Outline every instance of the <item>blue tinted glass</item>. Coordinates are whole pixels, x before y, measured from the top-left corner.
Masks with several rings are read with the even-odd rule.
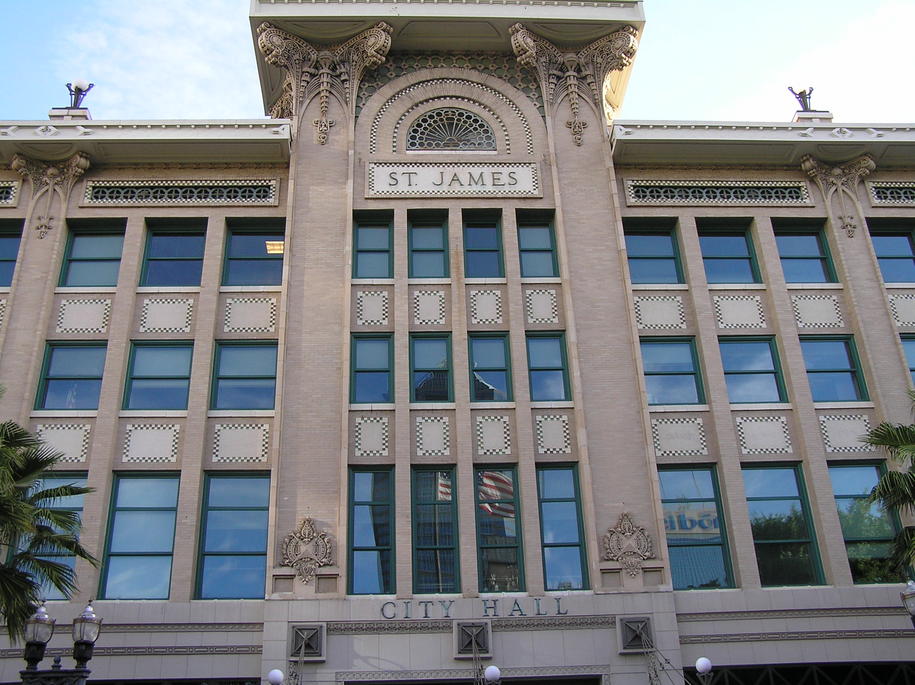
[[[849,466],[831,466],[829,470],[834,492],[837,496],[844,495],[864,496],[869,494],[878,481],[879,475],[877,467],[873,465],[851,465]]]
[[[530,388],[531,400],[536,401],[561,401],[567,399],[566,395],[564,374],[562,370],[531,370],[529,374],[530,376]]]
[[[518,234],[519,244],[522,250],[532,250],[536,249],[543,250],[552,250],[552,245],[551,230],[547,227],[518,227]]]
[[[663,470],[659,472],[662,499],[715,499],[711,470],[696,470]]]
[[[573,473],[572,469],[562,468],[546,468],[538,470],[538,480],[540,495],[541,499],[550,499],[575,498],[576,494]]]
[[[16,260],[18,253],[20,242],[20,235],[7,235],[0,235],[0,260]]]
[[[849,372],[818,372],[808,374],[808,378],[813,400],[815,402],[840,401],[856,401],[861,399],[853,374]]]
[[[412,227],[410,236],[412,248],[424,250],[440,250],[444,249],[444,229],[438,225],[434,227]]]
[[[551,277],[556,275],[552,253],[550,252],[525,252],[520,254],[521,264],[521,275],[525,277]]]
[[[579,548],[575,547],[550,547],[543,550],[544,558],[546,590],[572,590],[584,588],[581,564],[581,554]]]
[[[503,401],[508,400],[509,396],[508,391],[508,374],[504,371],[474,371],[472,374],[473,391],[471,399],[475,401]]]
[[[182,258],[186,259],[203,256],[205,238],[203,234],[167,234],[157,233],[150,236],[147,251],[147,258],[167,259],[172,258]]]
[[[712,260],[706,260],[704,264],[708,283],[754,283],[755,279],[749,259],[716,259]]]
[[[270,479],[262,477],[211,477],[209,483],[208,506],[213,507],[268,507],[268,502]]]
[[[410,256],[411,272],[411,277],[416,278],[436,278],[445,277],[447,273],[446,268],[446,261],[444,253],[440,252],[415,252]]]
[[[449,376],[448,371],[425,371],[421,372],[414,372],[413,377],[413,400],[418,402],[439,401],[448,401],[450,393]]]
[[[826,268],[824,261],[821,259],[793,259],[782,261],[782,267],[785,280],[788,283],[815,283],[828,282],[831,280]]]
[[[472,364],[474,369],[485,368],[501,368],[506,366],[505,347],[505,341],[501,338],[472,338],[471,341]]]
[[[129,394],[126,405],[126,409],[187,409],[187,403],[189,383],[189,379],[133,379],[130,384]]]
[[[561,339],[545,337],[543,338],[528,338],[527,343],[529,362],[530,368],[555,367],[563,367],[562,348]]]
[[[353,518],[353,545],[359,547],[385,547],[391,545],[390,514],[390,507],[386,505],[355,505],[352,512]]]
[[[694,363],[691,343],[674,341],[668,342],[653,342],[641,341],[641,350],[646,373],[661,373],[694,372]]]
[[[801,340],[801,345],[807,371],[837,369],[849,369],[853,366],[847,342],[843,340]]]
[[[176,514],[174,510],[122,510],[116,512],[113,520],[109,551],[113,553],[172,553]]]
[[[116,260],[103,262],[95,261],[69,262],[64,284],[71,287],[90,286],[105,287],[116,286],[120,262]]]
[[[220,376],[274,376],[276,371],[276,347],[272,345],[247,346],[241,345],[224,345],[219,348],[219,361],[218,372]]]
[[[418,550],[414,551],[416,567],[416,572],[414,577],[415,591],[419,593],[451,592],[455,591],[456,580],[455,573],[456,564],[455,553],[453,549],[437,549],[435,550]]]
[[[749,251],[747,241],[745,235],[700,235],[699,238],[701,250],[703,257],[726,257],[749,256]]]
[[[47,409],[97,409],[101,383],[101,380],[83,380],[70,379],[66,380],[47,380],[44,397],[40,408]]]
[[[768,468],[764,469],[743,469],[746,497],[795,497],[799,495],[795,471],[793,468]]]
[[[364,372],[360,371],[355,373],[353,378],[354,386],[354,402],[363,403],[384,403],[392,401],[390,389],[389,374],[387,371],[379,372]]]
[[[51,348],[48,376],[76,376],[85,377],[102,375],[107,349],[103,346],[74,346],[72,347],[57,347]]]
[[[171,556],[158,557],[154,556],[113,556],[108,559],[107,579],[104,594],[105,599],[167,599],[169,595],[169,587],[171,567]]]
[[[192,351],[191,346],[141,346],[135,346],[133,369],[134,376],[174,376],[189,375]]]
[[[148,286],[199,286],[202,269],[202,260],[181,260],[179,261],[151,261],[147,262],[145,274],[141,285]]]
[[[267,242],[284,242],[284,236],[283,232],[275,233],[246,233],[233,231],[229,236],[228,254],[229,258],[248,257],[258,257],[274,259],[281,262],[282,254],[268,254],[267,249]]]
[[[352,554],[352,591],[356,594],[378,594],[391,592],[391,580],[389,571],[391,564],[391,554],[390,550],[368,551],[360,551],[354,550]]]
[[[0,287],[9,287],[11,284],[13,275],[15,268],[15,262],[7,261],[0,261]]]
[[[71,246],[70,259],[119,259],[122,251],[123,234],[103,234],[101,235],[74,235]]]
[[[879,264],[883,278],[885,282],[915,282],[915,260],[909,259],[879,259]]]
[[[670,555],[671,571],[674,589],[709,589],[729,586],[725,567],[723,549],[719,546],[670,546],[668,550]]]
[[[233,259],[226,263],[225,285],[279,285],[282,281],[282,272],[283,264],[281,259],[259,259],[255,260]]]
[[[216,395],[214,409],[274,409],[275,379],[227,379],[223,378],[218,380],[216,390]]]
[[[46,476],[36,484],[35,490],[48,490],[63,486],[67,486],[72,485],[78,487],[85,487],[87,478],[78,476]],[[52,500],[48,503],[51,508],[63,508],[82,509],[84,495],[75,495],[73,496],[60,498]]]
[[[236,552],[263,553],[266,549],[268,511],[238,510],[211,510],[207,514],[204,552]]]
[[[819,240],[817,234],[783,234],[775,236],[776,241],[780,257],[799,257],[820,256],[822,253]]]
[[[774,363],[770,343],[765,341],[727,342],[723,341],[719,344],[725,373],[732,371],[745,371],[774,370]]]
[[[625,237],[626,249],[630,257],[674,257],[675,254],[674,249],[673,238],[671,234],[627,234]]]
[[[908,366],[911,368],[915,367],[915,338],[904,338],[902,343]]]
[[[417,544],[422,545],[430,545],[451,546],[455,545],[455,525],[451,518],[449,505],[414,505],[413,523],[415,528]]]
[[[390,472],[386,471],[380,472],[353,472],[354,501],[387,501],[390,495]]]
[[[733,403],[777,402],[781,399],[776,379],[773,374],[742,374],[740,375],[730,375],[726,377],[729,401]]]
[[[662,376],[646,376],[645,381],[649,404],[695,404],[699,402],[699,394],[696,380],[694,375],[664,375]]]
[[[356,254],[356,278],[387,278],[391,276],[390,269],[390,261],[388,253],[384,252],[364,252]]]
[[[878,234],[873,234],[871,238],[875,251],[878,257],[887,256],[902,256],[913,255],[913,250],[911,238],[909,234],[894,235]]]
[[[414,368],[421,369],[446,369],[448,366],[448,341],[443,339],[413,339],[413,362]]]
[[[499,230],[495,227],[465,227],[464,236],[465,249],[470,249],[499,250]]]
[[[143,477],[141,478],[123,478],[118,481],[118,488],[116,504],[117,508],[132,507],[176,507],[178,488],[178,479],[171,477]]]
[[[389,227],[358,227],[356,230],[356,246],[358,250],[372,249],[389,250],[389,240],[390,232]]]
[[[256,599],[263,598],[265,593],[266,561],[264,556],[220,556],[204,556],[201,573],[201,586],[200,593],[201,599],[241,599],[245,598]]]
[[[467,252],[465,261],[466,267],[466,277],[473,278],[502,277],[500,260],[498,252]]]
[[[355,342],[355,368],[360,370],[365,369],[388,369],[390,364],[390,339],[357,339]]]
[[[573,501],[567,502],[542,502],[541,509],[541,522],[543,543],[579,543],[577,509],[577,503]]]
[[[659,283],[679,283],[680,279],[676,266],[676,262],[672,259],[639,259],[629,261],[630,278],[632,283],[638,284]]]

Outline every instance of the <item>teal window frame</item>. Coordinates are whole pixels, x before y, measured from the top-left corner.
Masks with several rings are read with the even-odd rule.
[[[351,338],[350,363],[350,403],[357,404],[390,403],[394,401],[394,343],[392,334],[354,334]],[[363,340],[384,340],[387,345],[387,367],[383,369],[377,368],[368,368],[363,369],[358,366],[358,359],[357,352],[358,342]],[[387,387],[388,399],[383,402],[370,399],[361,399],[357,392],[357,378],[359,374],[385,375]]]
[[[518,222],[517,233],[519,253],[519,262],[520,274],[522,278],[554,278],[560,275],[555,232],[554,227],[551,222]],[[525,247],[525,233],[534,230],[541,231],[545,230],[549,238],[549,247]],[[549,255],[550,273],[538,273],[531,266],[525,267],[527,255]]]
[[[900,522],[895,512],[882,510],[878,503],[870,503],[868,499],[871,489],[885,472],[885,462],[876,462],[849,461],[851,462],[830,462],[828,466],[851,573],[855,584],[907,582],[908,578],[892,568],[889,563],[893,553],[893,545],[900,528]],[[873,486],[859,477],[854,479],[856,487],[856,492],[839,492],[837,486],[836,473],[843,469],[866,469],[874,473]],[[883,535],[878,532],[867,535],[853,534],[851,528],[854,523],[851,519],[856,515],[872,527],[884,527]],[[867,547],[871,547],[870,553],[853,555],[853,549],[862,548],[867,552]],[[868,560],[872,562],[870,570],[876,577],[866,577]],[[878,547],[883,547],[886,552],[882,555],[873,554]],[[862,566],[855,562],[856,558],[865,560]],[[883,569],[877,566],[878,559],[883,561]],[[864,511],[849,511],[861,507]],[[843,507],[844,502],[849,504],[848,508]]]
[[[508,402],[513,401],[513,387],[509,335],[505,333],[469,333],[468,340],[470,402]],[[500,340],[503,345],[505,366],[494,366],[478,365],[474,353],[474,342],[480,340]],[[477,372],[483,373],[487,372],[504,373],[506,382],[505,397],[488,399],[479,397],[476,390],[477,384]],[[481,380],[481,385],[486,382]]]
[[[671,580],[674,590],[682,590],[720,588],[734,588],[734,580],[727,531],[727,527],[722,506],[716,466],[709,464],[704,465],[666,465],[658,467],[661,490],[661,501],[665,520],[666,538],[671,566]],[[681,582],[684,576],[683,572],[677,568],[675,560],[678,556],[674,550],[690,550],[712,548],[720,550],[724,584],[711,584],[691,585]],[[671,496],[665,492],[665,473],[695,474],[699,472],[708,473],[712,491],[712,497]],[[714,518],[718,531],[718,541],[679,539],[674,535],[678,529],[692,530],[697,527],[707,529],[702,523],[709,521],[704,515],[710,505],[714,505]],[[691,513],[704,505],[706,511],[694,520],[689,517]],[[705,564],[699,563],[693,565],[699,568],[708,567],[708,559]]]
[[[372,279],[393,278],[393,238],[392,221],[356,221],[353,230],[353,254],[352,275],[353,279]],[[360,261],[359,257],[363,254],[382,254],[386,255],[387,268],[385,274],[361,274]],[[385,247],[364,247],[360,245],[360,229],[385,229],[387,233],[387,243]]]
[[[450,278],[449,251],[449,241],[447,219],[447,213],[439,213],[439,218],[424,218],[430,214],[426,212],[416,217],[410,216],[414,212],[408,212],[409,219],[408,226],[408,278]],[[441,243],[441,248],[417,246],[416,235],[420,231],[429,231],[438,230]],[[415,263],[415,258],[424,257],[433,257],[437,255],[440,260],[440,268],[434,273],[421,271]]]
[[[674,405],[688,406],[705,403],[705,396],[704,385],[695,341],[694,337],[668,337],[659,336],[655,337],[640,337],[640,351],[643,363],[643,370],[646,386],[646,397],[650,406]],[[691,371],[650,371],[645,361],[644,346],[653,344],[681,344],[689,346],[691,365]],[[652,401],[649,379],[653,377],[666,377],[668,376],[688,376],[692,377],[696,392],[696,402],[691,402]]]
[[[205,474],[205,482],[201,507],[201,527],[198,545],[195,599],[261,599],[265,594],[266,578],[267,540],[269,529],[269,505],[270,473],[266,471],[260,472],[210,472]],[[251,522],[259,512],[264,514],[263,548],[258,550],[244,549],[229,549],[207,550],[208,534],[212,524],[210,515],[219,512],[231,513],[235,512],[246,513]],[[253,591],[245,593],[237,591],[239,587],[238,572],[234,571],[236,592],[230,594],[207,592],[205,571],[208,559],[243,557],[247,559],[263,559],[263,569],[260,586]],[[220,480],[250,480],[267,481],[263,504],[256,506],[236,503],[235,506],[215,506],[210,502],[213,483]],[[237,539],[232,541],[237,544]]]
[[[906,362],[909,372],[912,385],[915,386],[915,335],[911,334],[901,335],[901,341]]]
[[[915,227],[911,220],[887,219],[868,219],[869,231],[871,245],[884,283],[910,283],[915,282]],[[906,251],[895,251],[879,248],[874,239],[880,237],[904,239],[909,247]],[[909,278],[902,280],[893,276],[893,271],[901,264],[905,264],[904,270],[908,273]]]
[[[446,593],[457,593],[461,591],[459,542],[460,538],[457,505],[458,498],[455,466],[414,466],[411,471],[411,497],[413,594]],[[420,498],[418,479],[420,474],[426,473],[440,474],[448,474],[450,481],[450,499],[439,499],[425,500]],[[449,524],[452,532],[450,544],[446,535],[444,541],[440,541],[440,534],[437,528],[431,542],[421,538],[421,508],[434,507],[434,522],[442,521]],[[428,552],[438,558],[439,563],[430,568],[439,575],[439,583],[426,585],[422,584],[421,563],[418,558],[423,552]],[[442,574],[443,570],[452,574],[452,582],[448,584]],[[450,554],[452,561],[450,565],[441,561],[440,554],[446,557]],[[436,498],[442,486],[436,485]],[[445,509],[444,515],[439,514],[439,509]]]
[[[792,471],[795,488],[794,494],[767,495],[763,496],[746,495],[749,517],[762,587],[780,587],[814,585],[822,585],[825,581],[818,548],[816,535],[803,476],[799,463],[773,463],[747,464],[742,465],[747,492],[750,488],[746,481],[746,472],[751,471]],[[760,561],[760,551],[765,548],[786,545],[808,547],[809,577],[800,579],[796,582],[772,582],[771,570]],[[764,509],[767,504],[776,505],[782,502],[794,502],[803,521],[803,536],[787,537],[759,537],[765,523],[777,523],[778,514],[761,517],[758,523],[754,523],[753,505],[758,503]],[[770,566],[782,570],[786,567],[784,558]]]
[[[223,340],[216,341],[213,361],[213,368],[210,395],[210,408],[214,410],[271,410],[275,408],[276,398],[276,369],[278,346],[277,340]],[[220,383],[224,381],[241,380],[271,380],[273,387],[270,406],[258,406],[244,405],[236,406],[219,406]],[[221,372],[222,360],[222,354],[225,349],[243,347],[273,349],[273,374],[226,374]]]
[[[741,228],[709,227],[700,224],[697,234],[708,284],[751,284],[762,283],[756,253],[749,227]],[[746,252],[716,255],[707,254],[702,248],[702,238],[707,238],[719,237],[742,237],[746,246]],[[715,263],[725,261],[746,261],[749,267],[750,275],[750,280],[721,280],[711,275],[715,272],[712,268]]]
[[[104,370],[100,374],[90,373],[50,375],[54,354],[59,350],[94,348],[104,350],[102,363],[103,367],[107,357],[107,341],[52,341],[47,343],[43,361],[38,389],[34,406],[35,410],[97,410]],[[87,381],[97,383],[97,389],[95,393],[95,402],[93,406],[69,407],[47,406],[48,398],[49,384],[56,381],[68,381],[82,382]]]
[[[727,336],[719,338],[719,345],[726,384],[728,389],[729,403],[734,404],[781,403],[786,401],[787,396],[775,338],[770,336]],[[748,344],[761,343],[767,343],[770,353],[771,369],[749,369],[727,368],[723,346],[730,345],[738,345],[744,343]],[[750,376],[772,376],[777,394],[776,399],[756,399],[736,400],[731,397],[731,388],[730,378],[745,377]]]
[[[544,588],[548,591],[589,590],[589,580],[588,565],[580,497],[580,488],[577,465],[558,463],[556,464],[538,464],[536,468],[538,495],[538,509],[541,537],[541,558],[543,567]],[[559,505],[573,503],[577,525],[577,540],[547,540],[545,505],[555,504]],[[550,576],[550,550],[577,549],[581,579],[578,587],[553,582]],[[573,493],[571,497],[549,497],[544,494],[544,482],[546,474],[554,471],[570,471]]]
[[[869,401],[869,396],[855,342],[853,336],[800,336],[801,347],[805,362],[805,367],[809,383],[812,375],[821,374],[846,374],[851,377],[856,394],[856,398],[850,399],[822,398],[813,397],[813,402],[840,402]],[[810,369],[810,361],[804,351],[804,344],[819,342],[844,342],[850,363],[849,367],[841,367],[814,369]],[[814,387],[812,383],[810,385],[812,397],[814,394]]]
[[[0,219],[0,288],[7,288],[11,286],[21,246],[21,238],[24,219]]]
[[[774,227],[774,234],[784,277],[785,283],[834,283],[838,281],[828,243],[822,226],[817,227],[787,224],[781,225],[777,223]],[[784,245],[778,241],[783,237],[810,237],[815,239],[818,248],[816,253],[794,254],[789,254]],[[818,262],[821,273],[815,278],[798,279],[788,276],[795,269],[785,269],[786,266],[804,262]]]
[[[475,215],[476,213],[465,212],[462,232],[464,255],[464,278],[505,278],[504,259],[504,249],[501,220],[499,217],[485,218],[468,218],[467,214]],[[496,247],[470,247],[467,233],[476,229],[492,229],[496,238]],[[496,255],[496,272],[480,274],[476,272],[479,267],[472,266],[475,255]]]
[[[116,287],[120,276],[119,268],[123,253],[124,224],[123,220],[101,222],[97,224],[86,222],[68,222],[69,230],[58,283],[59,287]],[[110,238],[114,236],[120,237],[120,248],[116,257],[112,256],[74,256],[75,243],[80,242],[84,239],[103,238]],[[113,280],[99,277],[83,283],[71,282],[71,268],[75,265],[103,265],[116,263],[118,267],[114,274]]]
[[[265,218],[263,219],[228,219],[225,240],[221,282],[223,286],[248,287],[264,287],[281,286],[283,279],[283,263],[287,249],[287,238],[285,234],[285,219],[277,218]],[[264,237],[265,249],[263,254],[244,253],[234,254],[233,240],[237,237]],[[264,276],[259,274],[257,278],[244,278],[230,274],[232,265],[248,262],[255,264],[265,264],[269,269]],[[283,253],[267,253],[266,242],[283,242]],[[279,273],[275,276],[269,272],[276,271],[276,262],[279,262]]]
[[[180,475],[172,472],[144,472],[142,473],[115,473],[112,486],[105,544],[104,562],[99,581],[98,599],[121,599],[164,600],[169,599],[173,562],[175,535],[177,519],[177,507],[180,484]],[[155,513],[160,512],[172,512],[171,535],[171,549],[167,552],[156,550],[151,552],[132,549],[128,551],[112,551],[114,535],[118,520],[118,515],[122,512]],[[125,595],[114,596],[109,589],[109,578],[113,558],[150,559],[168,559],[168,577],[165,582],[166,592],[155,596]],[[121,485],[127,480],[149,480],[152,479],[175,481],[175,491],[174,504],[170,506],[129,506],[117,504]]]
[[[543,401],[568,401],[572,398],[568,369],[568,360],[564,332],[527,332],[525,341],[528,366],[528,374],[530,398],[532,402]],[[532,365],[531,360],[531,340],[554,339],[558,341],[561,358],[561,366],[549,365]],[[544,397],[535,391],[534,376],[540,372],[556,373],[561,371],[563,384],[563,397]]]
[[[132,341],[131,346],[127,376],[125,384],[122,408],[126,410],[182,410],[187,409],[191,370],[193,362],[193,341],[177,341]],[[136,371],[136,358],[138,350],[152,348],[180,348],[190,350],[186,374],[174,373],[138,375]],[[177,404],[162,403],[156,406],[131,406],[131,399],[135,382],[148,380],[184,381],[184,401]]]
[[[451,339],[450,333],[442,334],[438,333],[415,333],[410,335],[410,400],[415,403],[454,402],[453,383],[453,365]],[[446,349],[446,368],[418,366],[417,362],[416,345],[424,341],[444,341]],[[417,375],[426,373],[426,377],[434,377],[444,371],[446,375],[445,383],[447,396],[443,398],[427,399],[417,396],[417,387],[422,384],[417,382]]]
[[[45,490],[67,485],[74,485],[80,487],[86,487],[87,477],[86,472],[76,472],[48,471],[34,486],[35,491]],[[70,511],[81,517],[83,512],[85,495],[80,495],[56,499],[45,504],[46,508],[56,511]],[[73,570],[78,559],[75,555],[67,553],[47,554],[41,554],[41,558],[68,566]],[[67,597],[52,584],[48,582],[41,582],[41,598],[48,601],[59,600],[67,600]]]
[[[396,590],[395,523],[395,475],[393,467],[350,467],[348,481],[348,536],[347,567],[349,571],[347,581],[347,593],[352,595],[371,594],[394,594]],[[357,507],[369,507],[372,512],[372,523],[376,520],[374,515],[377,508],[384,507],[387,513],[384,519],[388,534],[388,545],[357,545],[355,527]],[[375,553],[379,554],[378,577],[382,582],[380,586],[361,592],[357,584],[355,555],[362,552]],[[387,487],[384,492],[376,492],[373,487],[371,499],[357,499],[355,482],[357,474],[387,474]],[[387,563],[382,562],[380,555],[387,553]],[[377,499],[376,495],[384,495]]]
[[[139,283],[139,287],[200,287],[205,248],[206,232],[206,219],[194,220],[159,220],[147,219],[147,230],[142,268]],[[153,256],[150,251],[155,238],[201,238],[199,253],[188,253],[182,250],[180,254],[176,254],[166,257]],[[150,267],[156,264],[164,264],[173,262],[187,264],[194,263],[198,265],[195,278],[174,280],[151,276]]]
[[[676,222],[672,220],[656,220],[637,217],[624,220],[624,232],[631,285],[654,284],[682,284],[686,282],[681,257]],[[670,244],[670,254],[656,253],[639,249],[631,238],[639,237],[667,237]],[[642,276],[638,265],[652,262],[660,262],[673,265],[673,280],[666,280]]]
[[[487,465],[474,468],[475,500],[475,516],[478,554],[478,580],[480,593],[501,592],[525,592],[523,539],[517,469],[514,465],[503,466]],[[488,533],[487,529],[496,527],[497,519],[511,520],[515,536],[504,535],[504,541],[498,541],[496,531]],[[510,567],[512,558],[516,571],[513,577],[510,568],[501,586],[494,570],[500,561]],[[510,482],[506,483],[504,473],[510,473]],[[508,528],[508,523],[503,523],[504,528]]]

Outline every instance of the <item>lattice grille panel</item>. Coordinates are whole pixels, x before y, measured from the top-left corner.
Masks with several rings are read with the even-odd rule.
[[[0,181],[0,206],[15,206],[18,192],[19,183],[16,181]]]
[[[870,191],[871,200],[873,205],[878,206],[915,206],[915,183],[898,181],[884,181],[880,182],[871,182],[867,184]]]
[[[755,206],[810,205],[810,200],[805,182],[783,181],[690,181],[667,180],[627,180],[625,184],[628,205],[684,205]]]
[[[87,183],[84,202],[93,205],[181,205],[275,205],[277,201],[277,180],[211,180],[161,181],[91,181]]]
[[[477,150],[496,151],[495,136],[493,130],[486,121],[476,114],[464,109],[450,107],[431,110],[418,117],[408,131],[406,145],[407,150]]]

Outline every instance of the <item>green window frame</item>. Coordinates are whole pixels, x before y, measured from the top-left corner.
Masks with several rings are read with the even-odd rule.
[[[744,483],[752,533],[761,583],[763,587],[805,585],[821,585],[824,581],[812,519],[800,467],[796,464],[760,464],[743,466]]]
[[[851,336],[801,336],[800,341],[812,397],[814,402],[831,402],[864,401],[869,399],[854,340]]]
[[[651,337],[640,339],[640,345],[648,403],[650,405],[672,405],[701,404],[705,402],[704,390],[697,352],[694,338]]]
[[[661,222],[668,225],[659,228],[654,221],[624,220],[624,233],[631,284],[680,284],[685,283],[676,230],[673,222]]]
[[[115,474],[110,507],[103,568],[100,580],[99,599],[169,599],[179,483],[178,475],[166,473],[144,474]]]
[[[786,394],[775,339],[771,337],[721,337],[718,341],[730,404],[748,403],[777,403],[786,401]]]
[[[394,401],[393,368],[394,370],[393,337],[389,334],[376,334],[372,335],[358,334],[351,338],[351,363],[350,402],[357,404],[390,403]]]
[[[187,409],[193,349],[193,341],[132,341],[122,409],[129,410],[180,410]]]
[[[434,217],[428,212],[419,213],[411,211],[408,214],[408,249],[409,253],[408,276],[412,278],[449,278],[449,262],[447,212],[434,212]]]
[[[912,224],[908,221],[891,220],[885,221],[869,220],[871,241],[884,283],[908,283],[915,282],[915,237]]]
[[[822,228],[807,228],[800,226],[775,226],[774,234],[778,250],[785,283],[833,283],[837,280],[828,245]]]
[[[395,568],[394,470],[390,467],[354,467],[349,470],[348,575],[348,594],[393,594],[395,590]]]
[[[205,247],[206,231],[206,219],[192,220],[163,221],[148,219],[145,250],[139,285],[145,287],[195,287],[200,285]]]
[[[33,487],[34,491],[50,490],[59,487],[69,485],[80,487],[86,487],[86,473],[72,473],[53,471],[43,476]],[[46,501],[45,506],[49,509],[55,511],[71,511],[81,518],[84,502],[83,494]],[[42,554],[40,558],[68,566],[72,571],[75,567],[77,559],[76,555],[64,553],[56,554]],[[42,582],[40,595],[43,600],[65,600],[68,598],[50,582]]]
[[[255,341],[233,340],[233,341],[216,341],[211,394],[211,409],[271,410],[275,407],[277,345],[277,341]]]
[[[493,218],[481,220],[468,220],[466,211],[463,229],[464,261],[464,272],[465,278],[504,278],[503,248],[501,224],[498,218]]]
[[[753,244],[748,229],[700,228],[698,235],[707,280],[709,284],[726,283],[757,283],[761,282]]]
[[[124,238],[123,222],[116,228],[71,222],[64,255],[59,283],[60,287],[113,287],[117,285]]]
[[[370,279],[393,278],[393,232],[390,222],[378,222],[360,221],[355,224],[353,238],[353,279]]]
[[[48,342],[46,348],[35,405],[35,410],[94,410],[98,408],[99,398],[108,344],[104,342]]]
[[[568,366],[564,333],[535,333],[527,332],[526,337],[526,345],[530,394],[531,401],[565,401],[571,399],[571,390],[568,375]]]
[[[410,340],[411,398],[411,402],[453,402],[452,359],[450,334],[411,334]]]
[[[202,524],[198,552],[196,599],[260,599],[265,595],[270,479],[269,472],[256,473],[206,473],[201,520]]]
[[[559,277],[559,265],[557,256],[555,232],[553,226],[546,222],[535,223],[519,223],[517,228],[520,263],[520,276],[525,278]]]
[[[222,286],[278,286],[282,284],[285,247],[285,219],[261,219],[253,220],[229,219],[226,237],[225,258],[223,263]]]
[[[24,221],[20,219],[0,219],[0,287],[10,287],[12,282],[21,242],[21,234]]]
[[[520,510],[517,486],[517,474],[515,466],[487,466],[475,468],[476,509],[476,527],[478,556],[479,592],[522,592],[525,588]]]
[[[413,592],[417,594],[436,593],[454,593],[460,591],[460,556],[458,552],[459,534],[457,508],[457,487],[454,467],[439,466],[434,468],[414,467],[412,471],[412,494]]]
[[[894,543],[900,524],[893,513],[883,510],[878,503],[868,501],[868,497],[885,471],[883,463],[851,462],[829,463],[829,471],[853,581],[857,584],[906,582],[907,578],[890,564]]]
[[[504,402],[513,400],[510,349],[508,333],[473,333],[468,336],[470,376],[470,402]]]
[[[677,590],[723,588],[734,587],[726,526],[724,519],[715,465],[696,465],[692,466],[659,467],[659,478],[673,588]]]
[[[536,466],[541,536],[541,547],[545,589],[549,591],[580,590],[589,590],[587,558],[580,502],[580,491],[576,464],[550,464]]]
[[[912,384],[915,386],[915,335],[901,335],[901,341]]]

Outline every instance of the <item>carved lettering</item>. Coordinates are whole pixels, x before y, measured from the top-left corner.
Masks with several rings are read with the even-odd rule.
[[[383,618],[388,619],[394,619],[396,616],[396,605],[393,601],[388,601],[381,605],[381,614]],[[387,612],[390,608],[390,613]]]
[[[555,597],[556,607],[556,615],[568,615],[568,610],[562,608],[562,597]]]
[[[417,603],[423,607],[423,618],[429,618],[429,605],[433,605],[434,601],[424,600]]]
[[[535,615],[540,616],[545,616],[549,613],[542,611],[541,606],[541,598],[534,598],[535,607],[536,607]]]
[[[462,196],[497,197],[508,196],[540,197],[538,165],[534,163],[474,163],[445,165],[436,163],[394,163],[370,162],[366,197],[381,197],[390,195],[407,194],[411,196],[426,195],[433,197]]]
[[[439,604],[441,605],[442,609],[442,618],[450,618],[450,610],[454,603],[454,600],[439,600]]]
[[[498,599],[490,599],[492,600],[482,599],[483,607],[483,617],[492,616],[497,617],[499,616],[498,609]]]
[[[525,616],[527,615],[519,603],[519,601],[515,598],[511,611],[509,613],[510,616],[518,615],[521,616]]]

